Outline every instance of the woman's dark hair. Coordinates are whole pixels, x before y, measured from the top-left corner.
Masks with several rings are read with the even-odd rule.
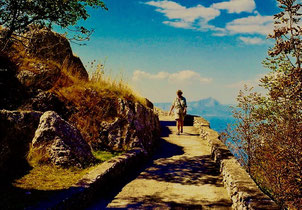
[[[178,96],[180,96],[184,93],[180,90],[179,90],[176,92]]]

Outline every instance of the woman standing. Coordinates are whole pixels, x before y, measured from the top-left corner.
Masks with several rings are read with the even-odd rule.
[[[187,106],[186,99],[182,96],[183,92],[180,90],[179,90],[175,93],[177,93],[177,96],[173,102],[169,113],[170,116],[172,111],[174,108],[175,118],[175,119],[177,123],[177,130],[178,128],[177,135],[178,135],[181,133],[183,133],[184,119],[185,116],[187,111]]]

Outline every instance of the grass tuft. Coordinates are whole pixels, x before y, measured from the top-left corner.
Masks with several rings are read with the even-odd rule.
[[[114,157],[118,156],[122,154],[122,152],[117,152],[101,151],[94,151],[93,154],[96,159],[103,162],[108,160]]]
[[[146,99],[140,96],[132,90],[128,84],[121,78],[123,77],[113,79],[113,76],[106,76],[104,65],[99,64],[88,72],[92,72],[89,81],[82,80],[77,76],[72,74],[73,71],[69,69],[62,69],[62,75],[50,91],[58,95],[62,101],[68,102],[74,111],[71,115],[68,120],[78,128],[87,142],[93,145],[93,142],[97,142],[99,136],[100,124],[104,121],[111,121],[117,117],[117,107],[119,98],[135,102],[138,102],[146,106]]]

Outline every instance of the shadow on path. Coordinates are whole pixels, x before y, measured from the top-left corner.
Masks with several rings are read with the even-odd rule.
[[[106,207],[122,189],[123,187],[135,179],[139,177],[140,174],[148,168],[153,165],[154,161],[158,159],[167,158],[175,156],[184,154],[183,148],[177,145],[170,143],[165,140],[161,138],[154,154],[150,160],[145,164],[138,169],[133,170],[128,174],[121,180],[109,189],[108,193],[99,198],[99,200],[94,203],[91,207],[87,208],[88,209],[105,209]],[[166,126],[162,125],[162,129],[161,134],[162,137],[166,137],[170,135],[172,133],[170,129]]]
[[[185,203],[179,203],[171,201],[167,202],[162,198],[158,196],[154,195],[150,196],[146,196],[143,198],[134,198],[128,199],[125,201],[130,203],[129,204],[120,209],[209,209],[209,208],[222,210],[223,209],[230,209],[230,203],[228,200],[222,199],[218,201],[214,202],[210,204],[206,204],[209,202],[206,200],[202,201],[205,205],[197,204],[193,204],[199,202],[200,202],[200,200],[196,201],[197,200],[191,199],[185,200]],[[117,209],[119,208],[111,208],[113,209]]]
[[[167,182],[178,183],[184,185],[193,185],[197,186],[207,184],[212,184],[218,187],[223,187],[222,181],[219,170],[215,164],[211,159],[211,157],[207,155],[208,156],[203,156],[189,157],[183,156],[178,159],[161,159],[159,160],[149,168],[146,169],[138,178],[146,179],[150,179],[154,180]]]
[[[114,189],[110,188],[111,192],[101,198],[88,209],[105,209],[108,204],[112,203],[116,195],[118,195],[127,184],[135,179],[157,181],[160,183],[166,182],[167,183],[180,184],[181,186],[196,187],[204,185],[208,185],[214,187],[223,187],[222,179],[219,170],[215,164],[211,159],[210,155],[194,156],[186,155],[182,147],[169,142],[162,138],[156,151],[151,160],[136,173],[137,169],[135,170],[123,180]],[[180,191],[180,195],[172,194],[167,197],[160,197],[155,194],[151,195],[145,194],[144,189],[140,189],[144,193],[136,195],[132,194],[128,196],[119,198],[116,200],[126,205],[122,208],[133,209],[152,209],[156,208],[161,209],[200,209],[204,208],[223,209],[229,209],[232,204],[230,201],[219,197],[214,201],[209,201],[199,197],[195,201],[193,197],[183,198],[180,199],[179,204],[177,197],[182,196]],[[167,137],[172,133],[168,126],[175,126],[175,122],[167,121],[161,121],[162,131],[161,137]],[[184,133],[183,136],[198,136],[198,134]]]

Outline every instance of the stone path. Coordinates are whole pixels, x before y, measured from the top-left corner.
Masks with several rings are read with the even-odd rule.
[[[176,131],[175,127],[169,126],[173,124],[169,118],[161,119],[163,130],[161,145],[158,152],[153,158],[153,162],[133,180],[126,185],[114,198],[108,205],[107,208],[116,208],[141,209],[147,208],[168,209],[173,208],[181,209],[185,208],[194,209],[231,209],[231,201],[222,183],[222,178],[218,169],[210,157],[210,150],[205,141],[198,136],[197,131],[194,127],[185,127],[185,133],[179,136],[175,135]]]

